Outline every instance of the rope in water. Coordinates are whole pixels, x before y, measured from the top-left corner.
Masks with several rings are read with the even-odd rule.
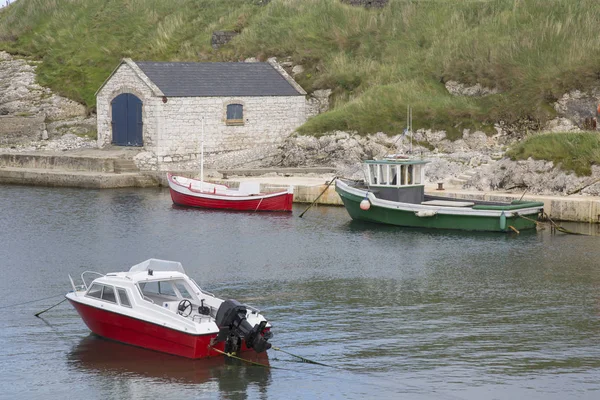
[[[228,357],[243,361],[252,364],[268,368],[279,369],[278,367],[274,367],[269,365],[260,363],[239,357],[232,353],[225,352],[220,350],[213,347],[209,347],[213,350]],[[306,358],[286,351],[276,346],[272,346],[271,349],[282,352],[289,355],[297,358],[301,360],[302,362],[307,363],[329,367],[332,366],[315,361]]]
[[[64,296],[64,294],[58,294],[56,295],[55,295],[43,298],[33,300],[25,302],[21,302],[11,305],[4,306],[0,307],[0,309],[1,309],[23,305],[32,303],[40,301],[45,300],[51,299],[60,296]]]
[[[274,367],[269,365],[257,362],[239,357],[232,353],[225,352],[215,348],[209,346],[211,349],[219,353],[231,358],[255,365],[267,368],[275,369],[279,369],[278,367]]]
[[[270,347],[274,350],[283,352],[284,353],[302,360],[302,362],[314,364],[328,367],[332,367],[331,366],[315,361],[306,358],[298,355],[296,355],[281,349],[281,348],[274,346]]]
[[[59,305],[67,300],[67,298],[64,298],[63,300],[56,304],[35,314],[33,315],[37,317],[38,317],[43,313],[50,310],[51,309]]]
[[[557,224],[546,214],[545,215],[545,216],[548,220],[552,228],[553,228],[560,232],[568,234],[577,235],[590,236],[588,235],[583,233],[571,231]],[[515,213],[517,216],[524,219],[534,223],[539,226],[544,226],[545,224],[544,222],[535,220],[524,216],[517,213]]]

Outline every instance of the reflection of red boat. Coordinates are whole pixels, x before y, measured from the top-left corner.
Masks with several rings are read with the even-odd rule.
[[[257,182],[241,182],[239,188],[230,188],[226,186],[180,176],[175,176],[169,173],[167,175],[172,199],[175,204],[179,205],[204,208],[249,211],[292,211],[293,187],[290,186],[287,190],[269,193],[261,193]]]
[[[172,382],[191,384],[200,384],[217,380],[225,385],[231,386],[235,383],[248,385],[255,384],[263,386],[269,382],[270,372],[268,368],[257,368],[253,365],[239,360],[226,357],[205,359],[200,362],[131,346],[124,345],[113,341],[106,340],[93,334],[82,339],[71,351],[68,356],[69,361],[73,362],[78,370],[85,370],[111,377],[127,375],[156,380],[166,384]],[[244,354],[243,359],[269,366],[268,352],[258,353],[251,352]],[[230,368],[234,366],[239,368]]]
[[[257,310],[233,300],[224,301],[201,289],[196,283],[185,274],[182,265],[177,262],[151,259],[134,266],[128,271],[101,275],[88,285],[85,281],[85,271],[82,275],[83,286],[76,288],[71,279],[73,290],[65,296],[76,309],[90,330],[97,335],[121,342],[153,350],[189,358],[203,358],[221,355],[217,350],[235,353],[252,349],[259,353],[272,347],[267,341],[270,336],[270,324]]]

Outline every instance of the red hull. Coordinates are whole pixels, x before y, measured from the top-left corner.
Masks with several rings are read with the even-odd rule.
[[[100,336],[127,344],[175,355],[194,359],[220,356],[221,354],[211,349],[210,344],[211,339],[216,337],[216,334],[192,335],[120,314],[100,309],[73,301],[68,299],[80,315],[85,323],[92,332]],[[224,341],[213,347],[224,352]],[[248,351],[244,341],[241,351]]]
[[[197,196],[187,195],[170,189],[171,197],[173,202],[178,205],[203,208],[216,209],[247,211],[292,211],[293,193],[282,192],[280,195],[264,198],[260,198],[248,200],[239,200],[232,196],[229,200],[223,196],[219,199],[204,197],[200,194]]]

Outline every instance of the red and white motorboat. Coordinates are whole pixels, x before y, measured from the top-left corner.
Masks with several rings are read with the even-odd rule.
[[[210,183],[200,180],[177,176],[168,173],[167,177],[173,202],[178,205],[214,209],[249,211],[291,211],[293,200],[293,185],[284,190],[270,193],[261,193],[259,182],[240,182],[239,188],[230,188],[224,185]]]
[[[218,356],[219,352],[236,353],[252,349],[258,353],[263,352],[270,348],[271,326],[258,310],[233,300],[222,300],[203,290],[187,276],[180,262],[150,259],[130,268],[128,272],[111,273],[104,275],[86,270],[82,275],[83,286],[75,286],[73,279],[69,276],[73,290],[65,296],[78,312],[89,329],[97,335],[120,342],[157,351],[194,359]],[[100,275],[88,285],[85,280],[88,274]]]

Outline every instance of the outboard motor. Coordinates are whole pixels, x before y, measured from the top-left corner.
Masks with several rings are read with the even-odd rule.
[[[247,347],[253,349],[258,353],[268,350],[272,346],[267,341],[270,335],[266,334],[263,337],[263,332],[265,328],[267,321],[262,321],[253,327],[250,324],[246,319],[247,310],[246,307],[235,300],[227,300],[222,303],[217,312],[215,321],[220,330],[215,342],[226,341],[226,352],[237,352],[241,343],[241,339],[245,339]]]

